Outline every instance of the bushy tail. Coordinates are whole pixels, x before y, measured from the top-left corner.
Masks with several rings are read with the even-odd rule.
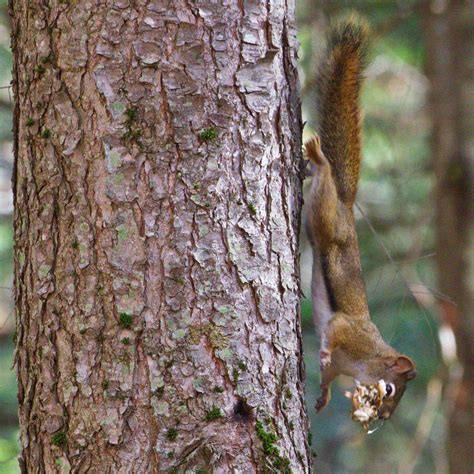
[[[353,204],[357,190],[361,157],[361,119],[359,107],[359,94],[363,77],[363,72],[366,65],[366,53],[368,44],[369,30],[366,22],[354,15],[331,26],[327,36],[327,48],[320,67],[318,87],[319,132],[323,152],[333,167],[338,193],[341,200],[349,205]]]

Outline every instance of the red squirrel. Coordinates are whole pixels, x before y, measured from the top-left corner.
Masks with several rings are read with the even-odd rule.
[[[315,409],[320,410],[330,401],[330,383],[340,374],[349,375],[363,383],[375,383],[382,378],[386,384],[386,394],[378,413],[379,418],[387,419],[391,416],[406,389],[407,382],[416,376],[415,364],[410,358],[398,352],[385,342],[370,317],[362,274],[353,208],[357,190],[361,157],[361,117],[358,103],[368,44],[368,28],[365,22],[355,16],[333,25],[328,33],[326,53],[321,64],[318,84],[320,121],[319,136],[314,136],[305,145],[305,154],[314,167],[306,227],[313,250],[312,291],[314,321],[319,330],[321,343],[320,360],[322,394],[317,401]]]

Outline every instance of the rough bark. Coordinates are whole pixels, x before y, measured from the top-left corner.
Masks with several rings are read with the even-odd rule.
[[[451,325],[455,333],[459,359],[463,367],[462,380],[456,390],[456,397],[449,422],[447,448],[451,474],[466,473],[474,466],[474,451],[471,446],[474,435],[474,286],[474,263],[472,259],[472,245],[474,234],[474,149],[472,133],[474,123],[472,113],[474,106],[473,91],[474,23],[474,2],[470,0],[453,0],[445,2],[427,2],[426,42],[428,50],[428,72],[432,87],[430,101],[433,128],[432,149],[436,179],[436,254],[438,270],[439,289],[455,303],[441,301],[441,312],[444,320]]]
[[[17,354],[22,452],[20,461],[24,472],[193,472],[308,472],[307,421],[303,401],[299,305],[298,238],[301,197],[300,150],[300,110],[297,95],[296,54],[293,3],[281,0],[257,1],[78,0],[72,1],[10,0],[13,30],[15,109],[15,284],[17,315]]]

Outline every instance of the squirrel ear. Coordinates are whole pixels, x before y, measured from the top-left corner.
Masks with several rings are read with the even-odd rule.
[[[402,374],[406,374],[408,380],[414,379],[416,375],[416,370],[413,361],[409,358],[405,356],[398,356],[395,361],[393,365],[393,370],[397,373]]]

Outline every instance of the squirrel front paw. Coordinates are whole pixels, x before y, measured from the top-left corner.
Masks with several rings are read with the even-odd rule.
[[[329,402],[331,397],[331,393],[329,385],[325,384],[321,384],[322,393],[320,397],[317,400],[315,406],[316,411],[318,412],[324,408]]]
[[[327,350],[321,350],[319,354],[320,356],[320,368],[321,372],[322,372],[328,368],[331,364],[331,353]]]

